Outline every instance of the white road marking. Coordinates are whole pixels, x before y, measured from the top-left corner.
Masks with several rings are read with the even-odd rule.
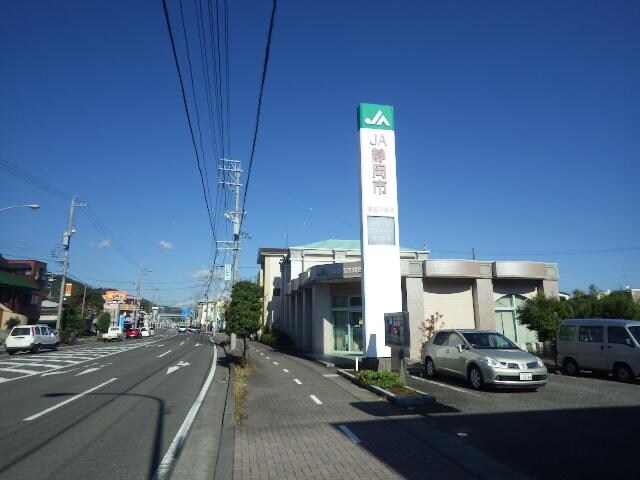
[[[279,365],[279,363],[274,361],[273,364],[275,365]]]
[[[468,394],[474,396],[481,397],[481,395],[479,395],[471,391],[461,388],[456,387],[443,383],[431,380],[429,380],[419,377],[412,375],[410,375],[410,377],[427,383],[431,383],[436,385],[454,390],[459,392]]]
[[[196,343],[195,346],[196,347],[200,346],[201,344],[200,343]]]
[[[299,379],[295,378],[294,381],[296,383],[299,385],[303,384],[302,383]]]
[[[168,350],[168,351],[158,356],[158,358],[161,358],[171,352],[173,350]]]
[[[289,373],[289,370],[285,368],[283,368],[283,370],[285,373]]]
[[[179,369],[184,366],[188,366],[191,364],[188,362],[184,361],[180,361],[174,366],[169,367],[167,370],[167,375]]]
[[[13,368],[0,368],[0,371],[23,373],[29,375],[33,375],[41,372],[36,371],[23,369]]]
[[[266,356],[265,358],[269,360],[270,360],[270,357]]]
[[[0,364],[4,366],[4,365],[21,366],[27,366],[25,365],[32,366],[41,366],[48,367],[52,366],[50,364],[34,363],[26,363],[28,364],[16,362],[2,361]]]
[[[75,375],[78,376],[83,375],[91,372],[99,370],[99,368],[89,368]]]
[[[261,351],[260,354],[260,355],[264,355]]]
[[[339,425],[339,429],[352,440],[355,444],[361,443],[360,439],[347,427],[344,425]]]
[[[318,399],[315,395],[310,395],[310,397],[316,404],[321,405],[322,403],[322,401]]]
[[[186,342],[184,341],[180,343],[179,346],[181,346]]]
[[[339,375],[337,374],[324,374],[321,376],[325,377],[329,377],[327,378],[334,377],[339,377]]]
[[[44,410],[38,413],[24,419],[24,421],[31,421],[36,419],[44,415],[65,405],[82,397],[118,379],[117,378],[113,378],[111,379],[83,392],[68,399]]]
[[[205,394],[209,388],[215,373],[217,361],[217,349],[214,349],[214,355],[210,372],[199,394],[166,453],[151,480],[161,480],[167,477],[171,469],[173,463],[185,439],[193,421],[204,399]]]
[[[42,375],[40,376],[46,376],[63,374],[72,372],[73,371],[77,370],[81,367],[79,367],[71,369],[62,371],[59,370],[45,373],[40,374]]]

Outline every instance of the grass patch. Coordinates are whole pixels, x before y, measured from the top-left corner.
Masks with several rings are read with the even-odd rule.
[[[400,378],[399,374],[395,372],[386,371],[360,370],[356,375],[357,380],[363,383],[376,386],[390,391],[395,388],[403,387],[404,385]]]
[[[256,370],[251,360],[248,360],[246,366],[242,367],[238,364],[234,365],[235,379],[234,391],[235,397],[235,415],[234,419],[236,424],[239,425],[247,418],[246,410],[247,382],[247,377]]]

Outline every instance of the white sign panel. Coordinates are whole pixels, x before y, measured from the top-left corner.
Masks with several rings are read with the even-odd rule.
[[[361,162],[361,238],[362,260],[362,296],[364,323],[364,357],[377,358],[391,357],[390,348],[385,345],[385,328],[384,317],[385,313],[402,311],[397,192],[394,121],[393,114],[393,107],[385,105],[367,104],[360,104],[358,110]]]

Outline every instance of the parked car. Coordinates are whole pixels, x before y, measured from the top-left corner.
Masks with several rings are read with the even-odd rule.
[[[155,329],[153,327],[149,327],[149,334],[150,336],[154,336],[155,334]]]
[[[493,386],[537,389],[546,385],[548,372],[541,359],[521,349],[507,338],[498,332],[486,330],[464,330],[450,329],[440,331],[422,345],[422,357],[424,364],[426,377],[433,377],[440,373],[466,379],[473,389],[480,389],[487,385]]]
[[[12,355],[19,351],[29,351],[32,353],[37,353],[43,348],[57,350],[60,342],[58,334],[55,330],[51,329],[46,325],[22,325],[13,327],[5,341],[5,348],[8,354]]]
[[[127,339],[132,338],[141,338],[142,336],[141,332],[139,328],[132,328],[126,332],[126,337]]]
[[[581,369],[611,372],[617,380],[625,382],[631,381],[640,374],[640,321],[617,319],[572,319],[563,321],[560,325],[557,336],[557,361],[562,365],[565,372],[570,375],[577,375]]]
[[[104,342],[111,341],[123,341],[123,335],[122,328],[118,326],[110,326],[107,332],[102,335],[102,339]]]
[[[142,327],[139,329],[141,337],[148,337],[150,336],[150,332],[149,328],[145,327]]]

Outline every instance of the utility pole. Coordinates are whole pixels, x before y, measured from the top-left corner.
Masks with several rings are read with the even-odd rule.
[[[232,247],[224,247],[220,250],[229,250],[233,251],[232,285],[236,283],[238,279],[238,258],[240,238],[241,235],[240,228],[244,211],[240,210],[240,188],[242,185],[240,181],[242,170],[241,165],[241,161],[236,160],[222,159],[222,162],[218,168],[221,173],[219,183],[227,187],[234,195],[235,210],[225,212],[225,217],[229,219],[233,226],[233,241],[220,241],[217,243],[228,244],[232,244]]]
[[[143,276],[153,271],[144,267],[140,266],[138,277],[136,281],[136,300],[134,314],[134,323],[133,328],[137,328],[138,324],[138,320],[141,303],[142,298],[141,295],[141,284]]]
[[[66,279],[68,268],[69,255],[70,241],[71,237],[75,232],[73,225],[74,208],[79,207],[86,207],[87,203],[77,202],[75,194],[72,198],[70,206],[67,228],[63,235],[63,241],[62,243],[64,252],[63,271],[61,279],[59,300],[56,324],[56,330],[60,331],[62,327],[62,313],[64,297]]]
[[[85,303],[86,297],[87,285],[88,284],[84,283],[84,290],[82,303],[81,312],[81,317],[84,321],[84,315]]]

